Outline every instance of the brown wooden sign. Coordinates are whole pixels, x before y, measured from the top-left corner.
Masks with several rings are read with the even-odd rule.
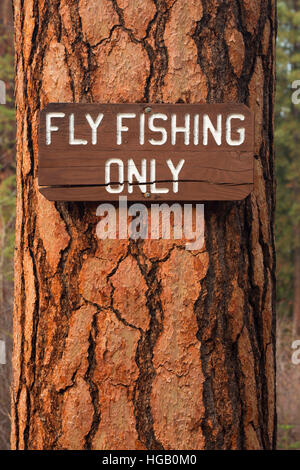
[[[49,200],[82,201],[117,201],[120,196],[127,196],[129,200],[196,201],[221,200],[242,200],[253,190],[254,116],[245,105],[237,104],[190,105],[180,104],[50,104],[40,113],[39,146],[39,184],[41,193]]]

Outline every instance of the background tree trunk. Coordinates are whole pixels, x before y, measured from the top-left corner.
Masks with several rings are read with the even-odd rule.
[[[274,252],[273,229],[274,197],[273,162],[273,108],[275,29],[275,1],[163,0],[129,2],[125,0],[15,0],[16,56],[16,89],[18,134],[16,277],[14,323],[14,380],[12,396],[13,425],[12,446],[16,449],[268,449],[275,446],[275,399]],[[251,196],[241,203],[206,203],[206,249],[196,253],[185,252],[182,242],[99,241],[96,237],[96,204],[72,203],[49,203],[37,190],[38,112],[49,102],[71,102],[180,102],[195,103],[240,102],[249,105],[256,115],[255,188]]]

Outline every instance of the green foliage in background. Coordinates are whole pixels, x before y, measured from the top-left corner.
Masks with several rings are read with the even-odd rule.
[[[293,293],[293,287],[295,236],[295,227],[300,224],[300,136],[300,105],[292,104],[292,96],[295,91],[292,87],[293,82],[300,79],[300,0],[278,1],[278,20],[279,24],[277,48],[277,83],[275,132],[277,181],[277,204],[276,227],[277,251],[277,285],[278,313],[286,315],[292,313]]]
[[[12,39],[10,33],[0,31],[0,57],[0,78],[6,85],[6,105],[0,105],[0,172],[5,170],[8,164],[13,171],[14,165],[14,159],[11,155],[14,150],[15,140],[15,120],[14,97],[14,63],[12,43]]]
[[[0,278],[1,282],[0,288],[4,289],[4,281],[13,282],[13,272],[12,267],[13,263],[14,241],[15,207],[16,184],[15,177],[15,119],[14,96],[14,63],[12,34],[1,26],[0,37],[0,79],[6,84],[6,105],[0,105],[0,268],[1,274]]]
[[[283,320],[282,331],[283,339],[286,343],[286,356],[283,355],[280,346],[277,353],[278,365],[278,411],[279,415],[278,438],[278,448],[287,450],[300,449],[299,432],[299,416],[297,405],[297,396],[288,403],[285,397],[285,391],[289,380],[297,380],[298,376],[295,369],[290,365],[290,347],[292,339],[292,333],[288,334],[285,328],[289,324],[292,331],[292,321],[294,289],[295,249],[300,245],[296,234],[300,227],[300,104],[293,103],[292,98],[296,91],[300,88],[299,84],[295,84],[296,88],[293,88],[293,83],[300,80],[300,0],[278,0],[278,7],[277,73],[277,86],[275,116],[275,136],[277,192],[276,227],[277,266],[277,308],[279,320]]]

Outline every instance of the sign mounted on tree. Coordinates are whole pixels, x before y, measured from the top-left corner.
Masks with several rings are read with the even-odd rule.
[[[241,104],[188,105],[184,104],[50,104],[40,113],[39,146],[39,190],[48,200],[83,201],[117,201],[120,195],[127,196],[129,200],[139,201],[144,200],[181,201],[236,200],[244,199],[253,189],[254,116],[246,106]]]

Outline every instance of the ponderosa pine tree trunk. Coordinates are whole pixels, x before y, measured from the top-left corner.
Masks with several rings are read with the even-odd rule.
[[[294,274],[293,309],[293,334],[296,339],[298,339],[300,335],[300,225],[294,226]]]
[[[275,0],[201,0],[15,0],[18,184],[14,329],[14,379],[12,395],[12,448],[21,449],[269,449],[275,446],[275,382],[274,249],[273,107],[275,32]],[[247,104],[256,114],[255,187],[250,197],[240,202],[206,204],[206,249],[196,253],[184,251],[182,242],[98,241],[95,233],[97,204],[79,203],[50,203],[39,194],[37,184],[38,145],[37,141],[38,113],[49,102],[126,102],[203,103],[238,102]]]

